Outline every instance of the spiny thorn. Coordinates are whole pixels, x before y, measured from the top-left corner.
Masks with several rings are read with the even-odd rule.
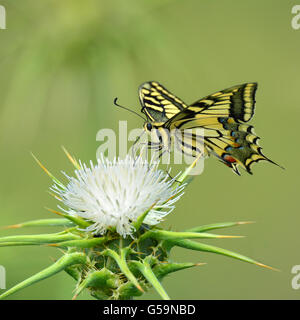
[[[62,249],[58,247],[58,250],[63,254],[64,254],[66,253],[67,252]]]
[[[136,286],[138,289],[139,290],[143,293],[144,293],[144,291],[140,285],[138,284],[136,284]]]
[[[256,223],[256,221],[241,221],[236,223],[239,225],[250,224]]]
[[[37,163],[44,171],[48,176],[52,178],[53,176],[46,168],[37,158],[31,151],[32,158],[33,157]]]
[[[58,260],[50,256],[49,258],[54,262],[56,262]]]
[[[133,249],[132,254],[141,254],[139,255],[146,254],[144,252],[134,251]]]
[[[75,294],[72,298],[72,300],[76,300],[78,296],[78,294]]]
[[[60,212],[47,207],[45,207],[45,209],[60,216],[66,216],[64,214]]]
[[[5,227],[0,227],[0,229],[13,229],[22,227],[22,224],[13,224],[15,225],[3,226]]]
[[[257,262],[256,261],[256,265],[261,266],[259,267],[263,267],[274,271],[280,272],[282,270],[277,269],[267,265]]]
[[[238,236],[224,235],[219,235],[218,238],[245,238],[245,236]]]
[[[62,200],[59,196],[54,193],[50,191],[47,191],[47,193],[48,193],[55,198],[61,201]]]
[[[61,186],[63,186],[63,185],[55,176],[51,174],[49,170],[47,170],[45,166],[39,161],[31,151],[32,158],[33,157],[37,163],[48,176],[57,184]]]
[[[194,266],[199,266],[206,265],[208,263],[195,263]]]
[[[129,248],[130,248],[135,244],[136,240],[134,240],[129,244]]]
[[[66,149],[64,146],[61,146],[64,152],[70,161],[77,169],[81,169],[80,165],[78,163],[75,158],[71,156],[71,155]]]

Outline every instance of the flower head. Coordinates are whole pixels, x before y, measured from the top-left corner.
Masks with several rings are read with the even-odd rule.
[[[157,168],[157,164],[128,156],[123,160],[117,159],[110,161],[101,157],[94,166],[91,162],[89,167],[78,162],[65,150],[67,156],[76,168],[75,177],[68,177],[67,187],[54,176],[36,159],[41,167],[54,182],[52,189],[67,208],[63,218],[33,220],[8,227],[17,228],[29,226],[60,226],[66,229],[62,232],[46,234],[0,237],[1,246],[44,244],[62,248],[63,256],[52,265],[6,291],[0,295],[0,300],[36,282],[50,277],[64,270],[77,281],[74,299],[86,288],[93,297],[100,300],[113,299],[127,300],[138,296],[153,287],[163,300],[171,299],[161,284],[162,279],[170,273],[202,264],[198,263],[174,263],[170,258],[170,251],[177,246],[188,249],[216,253],[234,258],[263,267],[272,268],[249,258],[233,252],[188,239],[234,238],[235,236],[220,235],[208,233],[209,230],[244,224],[250,222],[225,222],[200,226],[181,232],[168,231],[154,226],[174,208],[174,202],[183,194],[184,182],[195,163],[191,164],[177,179],[169,179],[168,174]],[[123,241],[117,241],[115,231],[124,237],[129,236]],[[152,224],[152,228],[145,228],[142,223]],[[85,230],[104,235],[95,236]],[[109,227],[112,232],[104,233]]]
[[[98,159],[96,166],[90,161],[90,167],[80,163],[80,169],[75,170],[75,177],[71,177],[66,175],[69,181],[66,187],[56,183],[52,188],[64,205],[69,208],[64,210],[71,215],[75,214],[94,223],[85,230],[90,231],[96,234],[104,234],[109,227],[115,227],[117,232],[124,237],[131,234],[134,230],[132,223],[136,221],[145,211],[150,210],[143,222],[149,225],[153,225],[157,224],[168,214],[174,209],[174,203],[181,197],[184,186],[174,187],[174,179],[170,179],[168,174],[165,171],[157,169],[158,163],[148,162],[140,157],[136,158],[127,155],[125,159],[115,159],[111,161],[102,157]]]

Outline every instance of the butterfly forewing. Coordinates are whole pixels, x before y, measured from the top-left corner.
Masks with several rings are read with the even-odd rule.
[[[139,88],[139,94],[140,102],[142,106],[142,112],[144,112],[150,121],[160,122],[164,122],[168,120],[173,117],[173,116],[188,106],[177,97],[171,93],[159,83],[154,81],[150,81],[142,84]]]
[[[193,103],[189,108],[190,109],[197,113],[200,113],[204,115],[208,115],[226,117],[232,117],[237,121],[248,122],[252,117],[254,113],[255,103],[255,94],[257,87],[257,83],[246,83],[244,84],[238,85],[215,93],[201,99]]]

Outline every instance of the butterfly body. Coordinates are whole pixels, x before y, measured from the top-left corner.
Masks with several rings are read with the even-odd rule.
[[[196,157],[200,152],[205,156],[213,155],[222,162],[232,169],[235,173],[239,174],[238,166],[243,167],[247,172],[251,173],[251,165],[263,159],[275,163],[262,154],[261,149],[257,144],[258,138],[253,131],[253,127],[246,123],[253,117],[255,105],[255,94],[257,87],[257,83],[247,83],[235,86],[209,95],[189,105],[171,93],[164,87],[156,81],[150,81],[142,84],[139,88],[139,96],[142,107],[142,111],[147,117],[147,121],[144,125],[144,130],[148,132],[155,130],[158,141],[153,145],[159,150],[163,152],[165,150],[170,151],[169,144],[171,137],[170,131],[176,132],[172,136],[177,146],[184,153]],[[198,129],[202,129],[201,134],[194,134],[193,131],[184,134],[184,140],[181,133],[190,130]]]

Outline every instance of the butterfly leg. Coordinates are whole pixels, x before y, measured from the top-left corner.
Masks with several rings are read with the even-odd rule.
[[[148,144],[148,149],[153,149],[162,150],[158,148],[162,147],[161,146],[161,143],[159,142],[152,142],[148,141],[147,146]]]

